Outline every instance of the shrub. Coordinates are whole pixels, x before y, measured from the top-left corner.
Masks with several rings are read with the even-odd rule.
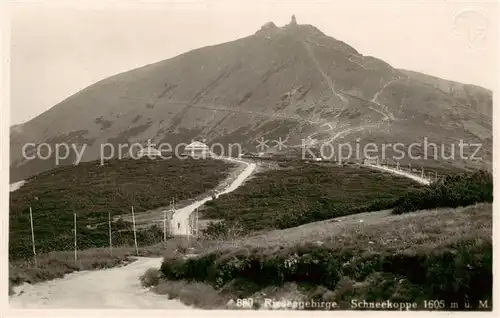
[[[203,230],[202,231],[203,235],[209,238],[218,239],[226,237],[228,235],[229,229],[227,222],[223,221],[221,222],[210,222],[207,227]]]
[[[399,214],[421,210],[442,207],[455,207],[471,205],[482,202],[493,202],[493,178],[491,174],[483,170],[470,173],[448,175],[437,182],[423,188],[409,191],[398,199],[395,203],[394,214]]]
[[[182,254],[187,254],[187,253],[189,250],[189,243],[184,241],[181,241],[177,243],[177,247],[176,252]]]
[[[161,273],[158,269],[154,268],[150,268],[140,277],[141,285],[145,287],[157,286],[160,280]]]
[[[392,249],[370,252],[361,246],[354,248],[347,248],[337,245],[333,242],[320,246],[309,244],[275,250],[265,248],[232,250],[221,250],[189,259],[164,259],[161,269],[162,273],[167,280],[181,280],[203,282],[222,292],[243,297],[247,297],[256,291],[271,286],[281,286],[289,282],[294,282],[307,289],[316,288],[310,294],[310,299],[329,298],[347,306],[350,299],[364,299],[368,301],[409,301],[423,304],[424,300],[435,299],[444,300],[448,305],[456,301],[461,309],[465,309],[464,304],[469,303],[472,309],[478,309],[479,301],[492,301],[492,246],[491,239],[481,237],[460,239],[454,242],[420,250],[404,248],[396,252]],[[318,293],[318,287],[324,292]]]
[[[216,239],[220,240],[223,239],[227,239],[240,236],[240,235],[245,233],[243,226],[237,221],[230,222],[226,221],[222,221],[220,222],[210,222],[208,226],[202,231],[204,236],[211,239]]]

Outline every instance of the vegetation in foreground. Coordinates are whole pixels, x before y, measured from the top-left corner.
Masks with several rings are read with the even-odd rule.
[[[233,165],[220,160],[207,159],[203,160],[190,159],[150,160],[146,158],[142,160],[109,160],[102,167],[98,161],[86,162],[76,166],[65,166],[40,174],[29,179],[25,185],[10,195],[9,246],[9,259],[30,259],[33,255],[32,249],[29,207],[33,212],[34,233],[37,253],[41,254],[57,250],[72,250],[74,243],[74,213],[77,213],[77,240],[79,249],[109,246],[108,221],[109,212],[113,216],[130,214],[132,205],[136,213],[168,205],[171,198],[176,197],[178,201],[195,197],[215,188],[228,174]],[[112,223],[112,240],[114,246],[133,244],[132,224],[122,220]],[[139,245],[150,245],[163,239],[162,229],[155,227],[138,232]]]
[[[455,207],[471,205],[481,202],[493,202],[493,176],[486,171],[480,171],[449,175],[445,176],[438,181],[426,187],[421,188],[417,190],[409,191],[397,200],[393,213],[398,214],[427,209],[442,207]]]
[[[370,223],[335,224],[343,230],[326,232],[322,240],[289,245],[287,238],[274,243],[244,240],[237,246],[209,250],[193,258],[186,258],[178,253],[165,255],[161,270],[161,279],[155,290],[161,293],[168,293],[170,297],[178,297],[185,302],[208,308],[223,307],[229,299],[251,297],[256,307],[264,305],[262,299],[286,291],[286,297],[307,301],[335,301],[341,309],[350,309],[352,299],[364,299],[368,301],[414,302],[424,311],[424,300],[443,300],[445,310],[492,309],[492,204],[481,204],[458,209],[445,209],[398,215],[388,215],[379,222]],[[489,307],[481,308],[486,300]],[[301,227],[297,231],[307,230]]]
[[[212,223],[205,232],[208,236],[223,236],[229,229],[240,226],[243,233],[247,233],[262,230],[289,228],[312,222],[368,211],[373,211],[393,208],[397,199],[409,189],[418,189],[422,186],[410,179],[354,165],[340,166],[333,164],[294,162],[281,163],[281,169],[277,169],[260,172],[242,186],[229,194],[221,195],[218,199],[207,203],[202,213],[204,218],[213,219],[224,219],[223,223]]]

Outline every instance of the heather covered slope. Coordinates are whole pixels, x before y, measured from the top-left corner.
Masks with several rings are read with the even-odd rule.
[[[324,309],[304,304],[308,301],[336,303],[338,309],[353,310],[352,301],[367,302],[364,309],[401,310],[401,306],[395,307],[374,307],[375,303],[411,303],[411,310],[477,310],[492,311],[492,204],[483,204],[453,209],[426,210],[402,215],[391,215],[383,211],[379,212],[353,215],[332,220],[312,223],[294,228],[268,232],[255,236],[216,242],[213,247],[199,249],[196,257],[184,257],[184,253],[177,253],[167,250],[160,271],[164,275],[154,290],[171,298],[177,298],[187,304],[207,309],[225,309],[230,299],[253,299],[253,308],[266,308],[265,298],[301,302],[311,310]]]
[[[360,137],[362,144],[368,142],[401,142],[407,144],[422,140],[423,136],[436,143],[451,143],[460,140],[485,143],[482,156],[490,160],[492,122],[491,118],[492,92],[483,89],[466,90],[470,97],[437,88],[424,82],[413,73],[396,69],[376,58],[363,55],[345,43],[330,37],[311,25],[291,24],[281,28],[270,24],[250,36],[230,42],[194,50],[176,57],[107,78],[75,94],[29,122],[11,128],[11,183],[55,166],[53,161],[23,160],[20,149],[27,142],[56,144],[62,142],[88,145],[82,160],[93,160],[99,156],[100,145],[108,142],[113,144],[151,141],[175,144],[204,138],[210,143],[240,142],[248,151],[255,151],[255,139],[262,137],[267,139],[288,138],[287,146],[299,145],[302,139],[308,137],[322,141],[353,141]],[[439,86],[447,86],[448,81],[437,79]],[[70,156],[64,163],[72,163],[75,156]],[[449,164],[464,164],[452,159]]]
[[[57,168],[28,179],[24,186],[10,194],[9,229],[9,259],[29,259],[32,255],[30,216],[30,208],[32,209],[34,234],[36,241],[36,250],[38,254],[59,250],[72,250],[74,242],[72,231],[74,224],[74,213],[77,213],[78,249],[109,246],[108,226],[111,226],[113,233],[113,247],[133,244],[134,240],[132,222],[129,217],[132,205],[139,221],[142,214],[151,210],[168,207],[173,197],[180,202],[198,197],[217,187],[235,166],[220,160],[182,160],[178,159],[166,160],[124,160],[108,160],[104,166],[96,161],[73,166]],[[145,230],[142,226],[137,235],[138,244],[143,246],[162,241],[164,230],[157,227],[158,223],[151,220]],[[108,217],[114,221],[110,223]]]
[[[393,208],[396,200],[411,189],[421,189],[421,185],[410,179],[363,167],[349,166],[342,167],[335,164],[299,163],[290,163],[280,168],[258,172],[242,186],[230,194],[221,195],[215,200],[209,202],[200,209],[200,219],[225,220],[222,224],[209,226],[205,234],[214,237],[223,237],[232,229],[238,228],[240,233],[246,234],[264,230],[285,229],[322,220],[369,211],[376,211]]]

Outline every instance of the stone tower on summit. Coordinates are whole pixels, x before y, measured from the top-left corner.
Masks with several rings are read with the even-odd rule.
[[[290,24],[293,25],[297,25],[297,23],[295,15],[292,15],[291,21]]]

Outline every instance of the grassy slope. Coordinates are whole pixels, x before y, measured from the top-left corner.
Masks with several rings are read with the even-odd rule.
[[[71,250],[73,246],[73,213],[77,212],[78,244],[79,249],[108,246],[109,242],[108,231],[108,212],[113,216],[130,213],[130,206],[134,206],[136,213],[163,206],[168,206],[172,197],[177,197],[178,201],[192,198],[216,187],[228,174],[228,169],[233,165],[217,160],[146,160],[112,160],[101,166],[96,162],[88,162],[75,166],[63,167],[46,172],[29,179],[26,184],[10,195],[10,235],[9,250],[11,259],[28,258],[32,256],[29,210],[30,205],[33,211],[34,232],[38,254],[58,250]],[[133,243],[130,223],[119,221],[113,223],[113,238],[114,246]],[[161,237],[160,228],[139,233],[139,240],[150,244],[157,236]],[[95,225],[97,229],[88,229],[86,225]]]
[[[220,196],[217,200],[209,202],[203,211],[203,218],[224,219],[230,223],[238,222],[248,231],[266,230],[280,228],[286,228],[348,214],[385,209],[393,207],[393,202],[411,188],[421,187],[412,180],[362,167],[352,166],[343,167],[333,164],[308,164],[301,162],[282,163],[282,168],[278,169],[259,172],[241,187],[229,194]]]
[[[167,254],[162,270],[169,281],[161,281],[155,290],[160,293],[168,293],[170,297],[178,297],[185,302],[206,308],[222,308],[230,298],[252,297],[256,303],[262,304],[264,296],[297,300],[336,301],[341,308],[349,308],[351,299],[365,299],[369,301],[415,301],[422,310],[423,301],[431,299],[445,299],[449,309],[451,302],[457,301],[462,309],[466,298],[475,309],[479,300],[488,300],[491,307],[492,287],[492,204],[479,204],[465,208],[422,211],[400,215],[393,215],[383,212],[373,215],[364,214],[345,217],[341,222],[326,221],[225,243],[216,247],[205,249],[198,258],[185,261]],[[297,260],[296,266],[292,269],[286,266],[286,261]]]

